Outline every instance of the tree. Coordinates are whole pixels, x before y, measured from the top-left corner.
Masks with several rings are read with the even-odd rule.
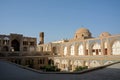
[[[74,71],[81,71],[89,68],[87,67],[89,66],[83,66],[85,67],[79,66],[77,66]]]
[[[57,72],[61,70],[56,66],[48,65],[46,66],[44,66],[40,68],[41,70],[49,72]]]

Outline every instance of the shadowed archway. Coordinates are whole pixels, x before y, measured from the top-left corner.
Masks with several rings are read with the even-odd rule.
[[[13,46],[14,51],[20,51],[20,44],[15,38],[11,43],[12,48]]]

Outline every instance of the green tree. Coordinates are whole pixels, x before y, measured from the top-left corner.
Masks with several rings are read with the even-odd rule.
[[[81,71],[89,68],[87,67],[89,66],[83,66],[85,67],[79,66],[77,66],[74,71]]]

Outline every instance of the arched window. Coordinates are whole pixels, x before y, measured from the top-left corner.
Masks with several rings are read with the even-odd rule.
[[[95,55],[101,55],[101,51],[100,44],[96,43],[93,45],[92,52],[92,54]]]
[[[120,55],[120,41],[115,41],[112,46],[112,54],[115,55]]]
[[[5,45],[9,43],[9,38],[8,37],[4,37],[3,40],[3,44]]]
[[[74,52],[74,45],[72,45],[70,51],[71,49],[71,55],[72,55],[76,54]]]
[[[83,45],[81,44],[78,49],[78,54],[80,55],[84,55],[83,50]]]
[[[64,55],[67,55],[67,47],[64,47]]]

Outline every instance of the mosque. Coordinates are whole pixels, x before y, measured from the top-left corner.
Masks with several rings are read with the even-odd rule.
[[[37,44],[37,51],[44,52],[50,52],[50,54],[43,53],[45,54],[43,55],[52,55],[51,59],[54,61],[54,65],[58,66],[61,70],[69,71],[73,71],[77,66],[88,66],[89,68],[94,67],[105,65],[111,63],[118,61],[120,61],[120,35],[111,35],[110,33],[106,32],[101,33],[97,38],[92,37],[92,34],[88,29],[84,28],[79,28],[75,33],[73,38],[68,40],[62,40],[54,42],[49,42],[51,43],[44,44],[44,32],[40,33],[40,42],[38,46]]]
[[[63,71],[73,71],[78,66],[88,66],[88,68],[90,68],[104,65],[115,62],[120,61],[120,35],[111,35],[110,33],[106,32],[101,33],[98,38],[92,37],[92,34],[88,29],[84,28],[79,28],[75,33],[73,38],[68,40],[61,40],[53,42],[48,43],[44,43],[44,32],[41,32],[40,35],[40,40],[38,45],[36,39],[37,38],[29,37],[24,37],[23,35],[19,34],[1,35],[0,36],[0,59],[6,59],[12,62],[26,66],[28,66],[36,69],[40,69],[40,67],[50,64],[54,65],[61,69]]]

